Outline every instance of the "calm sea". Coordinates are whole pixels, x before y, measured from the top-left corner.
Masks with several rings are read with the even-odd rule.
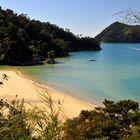
[[[54,65],[31,66],[29,67],[1,67],[2,69],[7,68],[11,68],[20,70],[24,72],[33,78],[39,81],[44,84],[62,91],[69,95],[97,105],[101,105],[101,103],[105,98],[108,99],[113,100],[132,99],[140,103],[140,44],[112,44],[104,43],[100,46],[104,49],[99,52],[88,51],[84,52],[76,52],[72,53],[67,57],[56,59],[61,63]],[[96,61],[90,61],[91,59]]]

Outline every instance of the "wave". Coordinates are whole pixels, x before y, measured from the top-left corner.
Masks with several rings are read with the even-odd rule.
[[[131,49],[135,50],[140,51],[140,48],[134,48],[128,47]]]

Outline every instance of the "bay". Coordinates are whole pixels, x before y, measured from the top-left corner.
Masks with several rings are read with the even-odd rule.
[[[93,104],[100,105],[105,98],[116,101],[124,99],[131,99],[140,102],[140,44],[128,44],[102,43],[101,46],[103,50],[101,51],[95,51],[97,52],[92,51],[76,52],[70,53],[70,56],[56,59],[61,63],[55,65],[51,65],[31,66],[18,67],[2,66],[0,68],[3,69],[14,69],[19,70],[25,73],[34,79],[46,85],[56,89],[64,92],[69,95]]]

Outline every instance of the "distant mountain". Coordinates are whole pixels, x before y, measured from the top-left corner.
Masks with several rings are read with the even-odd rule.
[[[129,25],[118,22],[115,22],[105,29],[99,34],[95,37],[96,40],[104,42],[117,43],[140,43],[140,26],[138,25]]]
[[[55,25],[48,22],[41,22],[37,20],[30,20],[28,16],[23,14],[19,15],[15,13],[11,10],[10,9],[4,10],[0,8],[0,64],[21,65],[39,64],[46,60],[47,57],[48,59],[48,53],[50,57],[51,56],[55,54],[56,57],[68,55],[70,51],[91,50],[101,50],[100,45],[101,44],[94,39],[95,38],[85,37],[80,37],[73,34],[69,29],[65,29],[65,30]]]

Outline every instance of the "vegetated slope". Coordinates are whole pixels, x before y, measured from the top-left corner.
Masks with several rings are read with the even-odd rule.
[[[52,50],[56,52],[56,56],[62,56],[67,55],[70,51],[91,50],[101,50],[99,42],[95,41],[95,39],[88,37],[80,37],[75,35],[67,29],[65,30],[55,25],[48,22],[41,22],[37,20],[31,20],[27,17],[28,16],[23,14],[19,15],[8,9],[4,10],[0,8],[0,64],[22,65],[37,64],[41,62],[47,58],[47,53]]]
[[[101,32],[101,33],[96,36],[95,39],[98,39],[96,40],[104,42],[119,43],[140,43],[140,26],[138,25],[129,25],[118,22],[116,22],[112,24]]]

